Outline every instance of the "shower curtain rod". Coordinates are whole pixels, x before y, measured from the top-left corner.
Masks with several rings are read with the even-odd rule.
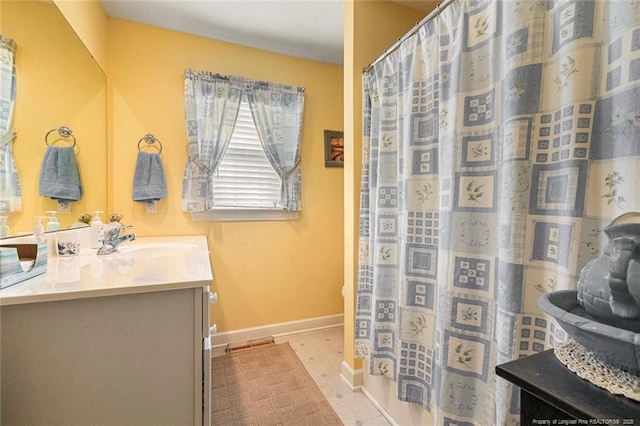
[[[420,26],[434,18],[440,14],[443,10],[446,7],[452,3],[457,0],[445,0],[440,3],[424,18],[418,22],[404,35],[397,40],[392,46],[387,49],[376,59],[370,64],[363,68],[362,72],[365,73],[372,69],[377,63],[385,58],[399,47],[401,43],[411,36],[417,31]]]

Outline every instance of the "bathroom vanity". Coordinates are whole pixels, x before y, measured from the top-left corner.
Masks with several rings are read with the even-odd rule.
[[[140,238],[134,242],[122,244],[116,253],[98,257],[93,249],[74,257],[49,257],[47,273],[7,288],[0,291],[0,388],[2,424],[47,424],[210,425],[210,392],[209,289],[213,281],[206,238],[202,236],[162,238],[158,237]]]

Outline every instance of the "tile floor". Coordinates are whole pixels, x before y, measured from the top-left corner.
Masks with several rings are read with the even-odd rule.
[[[276,343],[288,342],[295,351],[312,377],[335,411],[346,426],[385,426],[390,424],[386,419],[365,396],[361,391],[354,391],[340,378],[341,366],[343,358],[343,328],[340,326],[275,338]]]

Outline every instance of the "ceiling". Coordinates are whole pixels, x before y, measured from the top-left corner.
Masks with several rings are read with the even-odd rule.
[[[343,61],[343,0],[100,0],[107,15],[155,26],[298,57],[341,65]],[[407,0],[395,2],[427,14],[434,7],[435,1]]]

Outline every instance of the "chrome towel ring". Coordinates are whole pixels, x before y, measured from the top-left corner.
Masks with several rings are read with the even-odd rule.
[[[138,151],[142,151],[142,147],[141,145],[143,141],[147,143],[149,145],[154,145],[152,144],[157,143],[156,147],[161,155],[162,151],[162,143],[152,134],[147,134],[141,138],[138,143]]]
[[[62,127],[52,129],[46,133],[45,138],[45,143],[47,146],[51,146],[60,139],[56,139],[50,142],[48,138],[49,138],[50,134],[56,131],[61,138],[65,140],[71,139],[73,143],[72,147],[76,147],[76,139],[72,131],[69,127],[65,126],[60,126]]]

